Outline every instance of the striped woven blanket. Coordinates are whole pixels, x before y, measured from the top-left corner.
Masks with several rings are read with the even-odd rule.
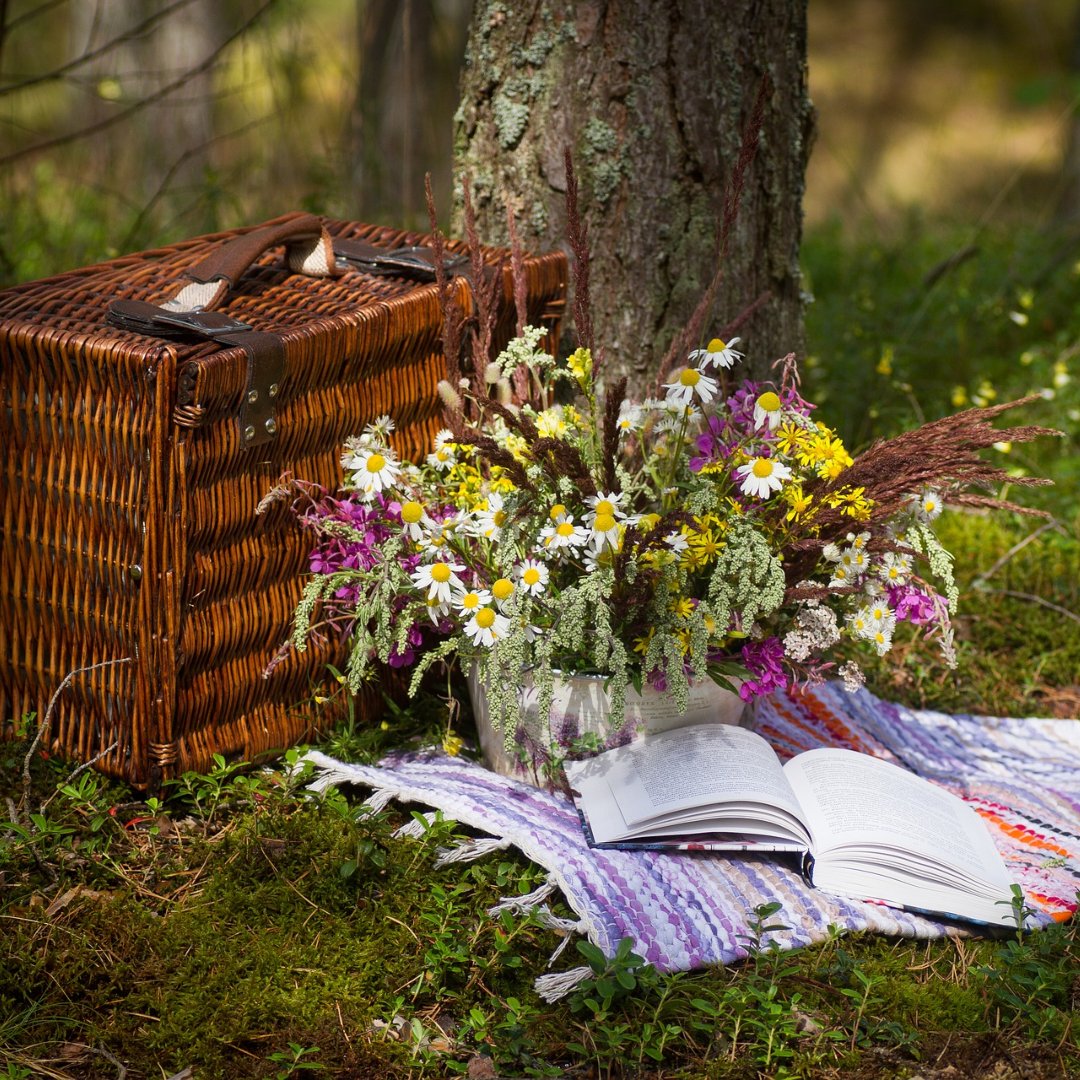
[[[783,947],[799,947],[825,938],[830,927],[920,938],[969,934],[973,930],[887,907],[829,897],[805,883],[793,863],[776,857],[590,849],[585,842],[577,812],[569,800],[499,776],[472,762],[431,751],[387,758],[377,768],[344,763],[314,751],[307,756],[316,768],[315,787],[349,783],[374,789],[368,803],[380,808],[392,799],[421,804],[488,835],[442,855],[443,862],[470,858],[513,845],[549,872],[546,886],[527,896],[506,898],[493,909],[532,909],[558,929],[580,932],[610,956],[622,938],[633,938],[636,951],[662,971],[685,970],[742,959],[753,908],[775,900],[782,905],[777,918],[790,928],[769,935]],[[804,692],[774,695],[758,704],[755,727],[784,758],[815,747],[846,747],[892,761],[961,795],[984,819],[1015,880],[1023,888],[1036,926],[1067,919],[1075,912],[1080,881],[1080,722],[1070,720],[1006,719],[916,711],[878,699],[867,691],[849,694],[837,683]],[[540,977],[536,989],[549,1000],[563,995],[590,972],[576,968]],[[554,918],[545,902],[557,887],[577,917],[571,920]]]

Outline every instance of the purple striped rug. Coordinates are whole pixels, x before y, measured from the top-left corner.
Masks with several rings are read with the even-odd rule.
[[[777,900],[783,908],[777,918],[791,928],[769,935],[786,949],[825,939],[830,927],[920,938],[968,934],[970,930],[891,908],[830,897],[807,886],[792,863],[776,857],[590,849],[584,841],[578,815],[569,800],[496,775],[477,764],[434,751],[388,757],[377,768],[341,762],[314,750],[306,757],[316,766],[315,788],[352,783],[373,789],[369,804],[380,808],[392,799],[432,808],[489,836],[443,854],[442,861],[464,860],[513,845],[549,872],[546,885],[529,896],[507,898],[493,909],[533,909],[554,928],[582,933],[610,956],[622,937],[633,938],[636,951],[661,970],[676,972],[743,958],[749,918],[757,905]],[[774,695],[758,705],[755,727],[784,757],[819,746],[851,748],[895,762],[958,793],[984,818],[1003,857],[1034,911],[1033,926],[1068,919],[1075,910],[1080,881],[1080,721],[990,718],[912,710],[832,683],[803,693]],[[550,1000],[567,993],[589,970],[575,968],[537,979],[537,990]],[[558,888],[577,919],[556,919],[544,902]],[[416,833],[418,823],[412,822],[402,831]]]

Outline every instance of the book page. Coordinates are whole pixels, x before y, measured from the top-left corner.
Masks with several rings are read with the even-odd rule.
[[[779,809],[783,818],[801,819],[801,811],[773,750],[761,736],[734,726],[708,724],[670,730],[604,753],[586,761],[565,763],[570,784],[584,795],[584,807],[592,822],[591,802],[602,785],[607,787],[627,830],[647,832],[649,825],[680,818],[680,811],[702,810],[731,803],[764,803]],[[709,813],[684,815],[700,820]]]
[[[960,887],[984,883],[1008,896],[1010,881],[1002,860],[979,816],[957,796],[893,764],[849,750],[822,749],[805,752],[788,762],[784,769],[803,808],[812,834],[814,858],[828,861],[830,849],[841,859],[841,849],[860,848],[862,858],[876,851],[883,866],[892,861],[900,867],[913,855],[924,865],[931,863],[950,868],[949,878]]]

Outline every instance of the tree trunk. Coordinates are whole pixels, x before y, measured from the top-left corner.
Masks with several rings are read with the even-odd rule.
[[[804,176],[813,121],[806,85],[806,0],[679,0],[535,0],[527,5],[475,0],[454,146],[457,171],[470,176],[481,236],[490,243],[506,242],[505,201],[513,199],[522,243],[533,250],[566,245],[564,148],[570,147],[579,183],[581,212],[589,231],[592,314],[597,344],[605,347],[607,378],[624,371],[640,392],[650,383],[676,332],[685,325],[714,270],[715,239],[725,191],[762,78],[770,80],[760,146],[749,172],[717,302],[703,333],[708,340],[767,289],[772,297],[738,331],[759,375],[778,357],[803,348],[802,307],[798,261]]]

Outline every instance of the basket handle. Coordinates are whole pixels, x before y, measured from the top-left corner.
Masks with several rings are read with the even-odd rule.
[[[216,308],[254,262],[271,247],[285,243],[288,267],[293,271],[319,277],[335,276],[338,272],[335,262],[332,239],[316,215],[298,213],[238,237],[220,246],[184,273],[189,282],[171,299],[159,305],[166,310],[175,313]]]

